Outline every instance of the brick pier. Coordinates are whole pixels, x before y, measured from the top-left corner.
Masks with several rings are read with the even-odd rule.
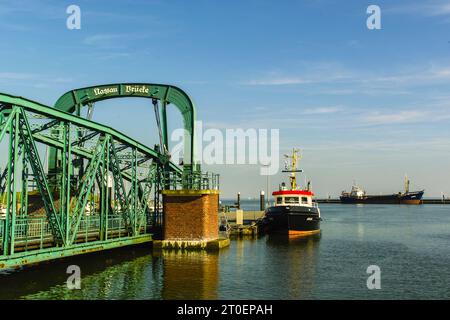
[[[155,247],[170,248],[195,249],[218,249],[228,245],[230,242],[219,238],[219,232],[218,228],[219,224],[218,218],[219,190],[163,190],[163,208],[164,214],[163,237],[163,241],[154,243]]]

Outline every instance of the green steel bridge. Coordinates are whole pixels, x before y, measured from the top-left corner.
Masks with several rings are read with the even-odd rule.
[[[158,84],[126,83],[95,86],[73,90],[62,95],[52,107],[20,97],[0,93],[0,145],[5,151],[0,158],[7,158],[5,168],[0,171],[0,194],[2,198],[0,220],[0,269],[16,267],[64,257],[152,241],[152,235],[162,218],[161,191],[181,189],[218,189],[218,176],[210,173],[202,173],[194,161],[194,137],[195,107],[188,95],[177,87]],[[154,110],[161,144],[151,148],[114,129],[91,120],[95,102],[124,97],[148,98]],[[166,110],[169,105],[175,106],[181,113],[185,130],[184,161],[182,168],[172,163],[168,150],[167,115]],[[45,157],[48,157],[48,169],[44,168]],[[83,117],[82,108],[87,109]]]

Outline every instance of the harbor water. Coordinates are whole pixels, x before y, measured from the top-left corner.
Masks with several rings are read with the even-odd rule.
[[[229,248],[222,249],[219,253],[167,251],[151,253],[150,247],[129,248],[76,258],[56,263],[50,263],[24,270],[0,273],[0,299],[450,299],[450,207],[441,205],[357,205],[321,204],[322,230],[320,237],[301,239],[264,236],[259,238],[233,239]],[[81,270],[81,289],[68,290],[66,269],[69,264],[79,265]],[[377,265],[381,271],[381,289],[368,290],[367,285],[367,267]],[[243,203],[244,209],[253,210],[258,208],[258,201]]]

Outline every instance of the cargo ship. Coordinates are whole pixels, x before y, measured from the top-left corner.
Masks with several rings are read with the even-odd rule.
[[[369,195],[361,188],[355,185],[353,185],[350,192],[343,191],[340,197],[341,203],[348,204],[360,203],[367,204],[421,204],[424,190],[418,191],[409,191],[409,187],[410,183],[409,179],[405,176],[405,192],[400,192],[395,194],[377,195]]]
[[[273,192],[274,200],[274,205],[266,209],[264,217],[262,221],[264,231],[267,233],[283,234],[291,236],[306,236],[320,233],[320,223],[321,219],[320,210],[317,203],[313,200],[314,194],[311,190],[309,181],[305,189],[300,188],[297,184],[296,175],[297,172],[304,172],[301,170],[297,170],[297,163],[300,159],[299,154],[299,150],[293,149],[292,156],[286,155],[284,156],[291,159],[291,165],[286,164],[286,168],[281,172],[290,173],[290,188],[287,188],[284,182],[280,185],[279,190]]]

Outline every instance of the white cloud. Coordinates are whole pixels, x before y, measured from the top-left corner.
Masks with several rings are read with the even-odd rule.
[[[331,64],[307,69],[301,69],[296,72],[267,72],[265,76],[240,83],[245,85],[262,86],[292,86],[296,88],[307,88],[306,94],[348,95],[357,94],[372,96],[397,95],[409,95],[415,92],[416,88],[434,85],[448,84],[450,80],[450,65],[442,63],[438,64],[433,62],[423,65],[407,66],[399,70],[380,71],[376,73],[368,73],[363,70],[356,71]]]
[[[382,10],[386,13],[401,14],[416,14],[424,16],[433,16],[431,17],[439,16],[443,16],[450,15],[450,2],[446,0],[434,0],[430,1],[431,0],[426,0],[418,2],[408,2],[407,4],[395,5]]]
[[[97,48],[103,55],[105,50],[108,50],[109,54],[113,55],[114,58],[118,53],[119,57],[124,56],[130,56],[129,47],[129,43],[139,41],[143,41],[151,35],[148,33],[138,33],[130,34],[112,33],[110,34],[95,34],[84,38],[83,44]],[[121,52],[114,52],[119,51]]]
[[[10,16],[14,20],[17,14],[34,14],[33,18],[44,19],[46,20],[51,19],[61,19],[61,8],[60,4],[54,4],[47,1],[40,1],[18,0],[12,1],[0,0],[0,16]],[[35,29],[35,26],[32,27]]]
[[[440,15],[449,15],[450,13],[450,3],[446,2],[448,3],[441,3],[429,5],[427,6],[426,4],[423,8],[425,9],[425,12],[427,12],[431,15],[437,16]]]
[[[284,77],[280,78],[271,78],[256,80],[251,80],[245,83],[247,85],[253,85],[257,86],[261,85],[266,86],[290,85],[299,84],[311,83],[311,81],[302,79],[297,77]]]
[[[450,67],[446,67],[448,68],[443,68],[436,70],[433,71],[432,74],[433,77],[438,78],[450,79]]]
[[[42,75],[30,73],[10,72],[0,72],[0,83],[9,83],[7,84],[16,83],[29,83],[33,82],[32,84],[34,87],[39,86],[46,86],[62,84],[68,84],[73,82],[73,78],[64,77],[60,77],[52,75]]]
[[[317,108],[313,108],[307,109],[302,113],[305,114],[309,115],[318,114],[327,114],[336,113],[340,111],[341,111],[342,108],[340,107],[319,107]]]
[[[97,34],[95,35],[89,36],[84,39],[83,43],[89,45],[94,45],[109,44],[118,40],[124,37],[124,35],[120,34]]]
[[[281,70],[271,70],[264,72],[262,76],[240,83],[246,85],[278,86],[285,85],[295,85],[312,84],[329,83],[349,79],[355,76],[353,72],[336,64],[331,63],[313,62],[302,62],[300,63],[296,63],[298,71],[294,72],[290,71],[288,72]]]
[[[358,151],[364,150],[390,151],[395,151],[399,152],[407,150],[414,151],[418,149],[416,148],[438,151],[445,151],[450,149],[450,140],[443,138],[431,138],[415,139],[407,140],[409,139],[394,140],[383,137],[379,139],[371,139],[369,144],[368,141],[345,141],[345,144],[340,141],[333,142],[329,141],[325,143],[305,144],[303,149],[322,151],[339,150],[345,152],[349,150]]]
[[[411,111],[403,111],[396,113],[385,113],[375,112],[367,115],[362,118],[366,122],[374,124],[391,124],[404,123],[415,122],[421,119],[426,116],[426,113],[420,111],[415,110]]]
[[[9,72],[0,72],[0,81],[15,80],[27,80],[35,78],[35,76],[36,75],[27,73]]]

